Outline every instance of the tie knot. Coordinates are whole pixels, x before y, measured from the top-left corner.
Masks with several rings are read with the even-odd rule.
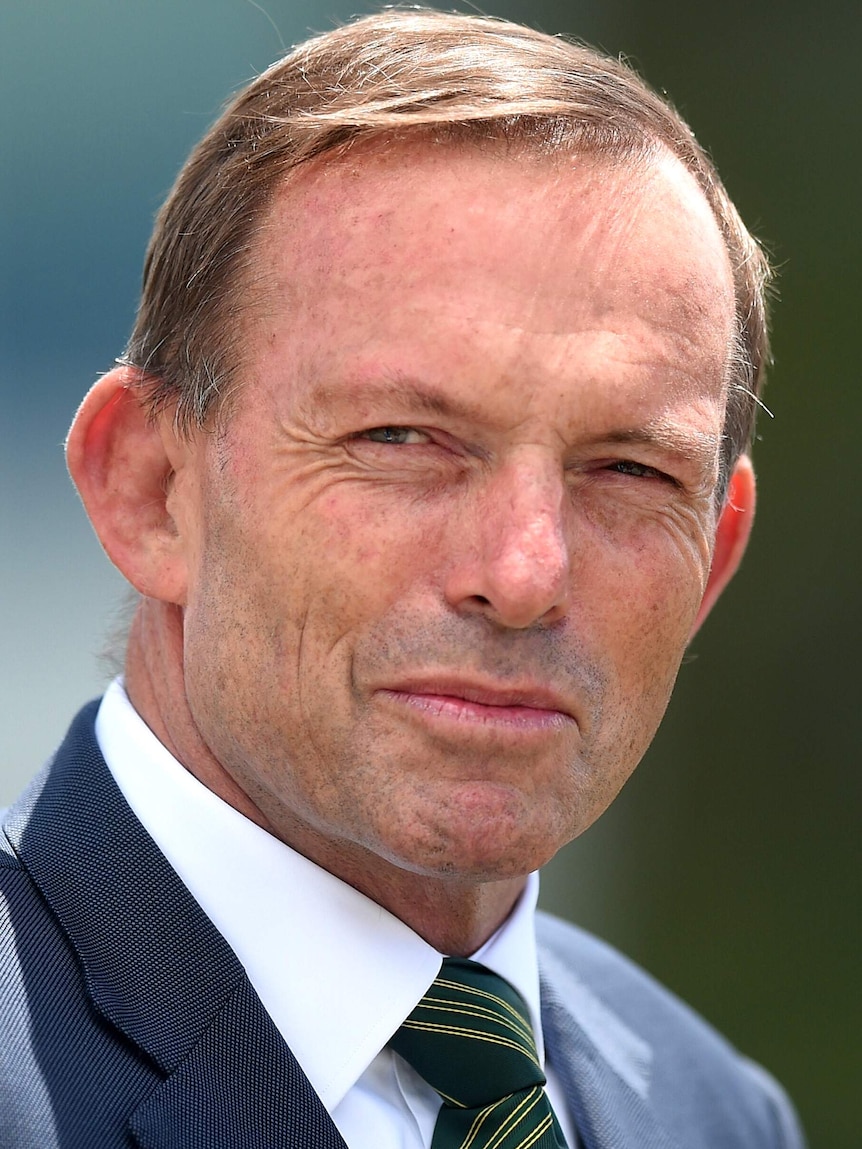
[[[503,1096],[544,1084],[545,1078],[538,1061],[537,1050],[525,1002],[509,983],[483,966],[467,959],[447,958],[436,980],[389,1044],[451,1105],[470,1108],[489,1104]]]

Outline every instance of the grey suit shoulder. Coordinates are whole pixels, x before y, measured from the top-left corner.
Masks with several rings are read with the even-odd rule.
[[[689,1149],[802,1149],[805,1140],[793,1107],[777,1082],[762,1068],[746,1058],[700,1016],[637,965],[602,940],[562,920],[540,913],[537,918],[544,1025],[551,1058],[564,1082],[579,1126],[598,1125],[598,1141],[613,1145],[626,1134],[626,1122],[641,1127],[642,1144]],[[611,1072],[603,1084],[592,1068],[596,1064]],[[610,1088],[614,1104],[594,1100]],[[570,1055],[558,1063],[555,1053],[562,1048]],[[620,1128],[607,1130],[609,1120]]]

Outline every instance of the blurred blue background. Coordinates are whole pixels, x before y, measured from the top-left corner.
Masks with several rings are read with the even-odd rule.
[[[545,879],[545,904],[611,939],[704,1012],[740,1046],[773,1069],[795,1096],[814,1146],[858,1149],[862,1125],[857,1098],[860,1069],[860,770],[859,766],[860,500],[856,471],[862,410],[858,361],[862,109],[858,80],[862,9],[856,0],[752,0],[700,6],[675,0],[577,0],[512,2],[483,10],[582,37],[629,58],[654,85],[669,92],[712,152],[747,222],[766,240],[781,271],[775,326],[776,362],[767,397],[776,419],[762,419],[756,456],[761,484],[759,520],[749,561],[691,651],[665,726],[637,775],[605,818],[555,862]],[[0,545],[0,709],[0,803],[9,799],[49,754],[78,703],[99,692],[108,672],[99,658],[123,605],[124,589],[98,548],[65,475],[61,444],[76,403],[121,350],[133,318],[142,258],[152,218],[185,155],[231,92],[307,32],[327,29],[356,10],[331,0],[176,0],[3,0],[0,4]]]

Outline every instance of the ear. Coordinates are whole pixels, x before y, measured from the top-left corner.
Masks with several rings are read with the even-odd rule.
[[[109,558],[141,594],[176,604],[184,604],[187,581],[186,542],[169,512],[168,498],[184,448],[166,417],[152,422],[139,398],[140,373],[120,366],[98,380],[86,396],[75,417],[66,444],[67,465],[94,528]]]
[[[736,571],[745,552],[753,524],[756,500],[756,486],[753,468],[750,458],[745,454],[738,460],[730,480],[727,499],[718,520],[712,563],[704,595],[692,630],[691,637],[697,632],[720,595]]]

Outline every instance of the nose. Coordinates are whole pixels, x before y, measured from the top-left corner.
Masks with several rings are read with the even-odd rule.
[[[452,523],[459,536],[454,541],[455,561],[446,580],[446,600],[458,611],[481,612],[504,627],[518,629],[559,620],[567,611],[571,578],[571,559],[565,528],[567,494],[560,466],[524,461],[502,469],[492,477],[472,505],[466,520]]]

